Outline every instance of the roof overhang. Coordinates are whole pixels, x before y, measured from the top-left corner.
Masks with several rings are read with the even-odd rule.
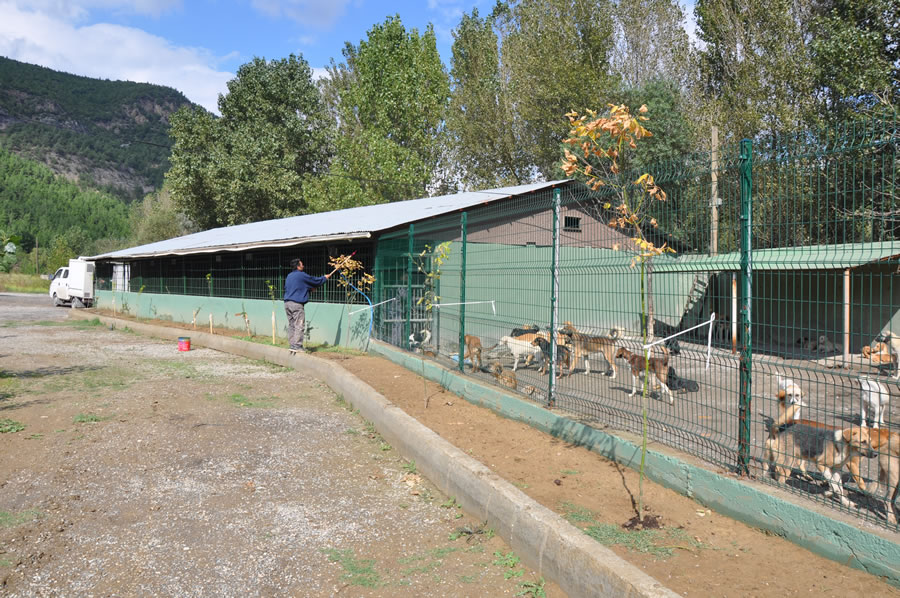
[[[336,241],[350,241],[371,238],[371,233],[366,232],[358,233],[312,236],[274,241],[264,241],[248,243],[211,246],[154,252],[139,253],[117,256],[115,252],[84,258],[95,261],[103,260],[116,261],[125,261],[135,259],[171,256],[184,256],[189,255],[244,251],[248,250],[298,246],[306,244]]]

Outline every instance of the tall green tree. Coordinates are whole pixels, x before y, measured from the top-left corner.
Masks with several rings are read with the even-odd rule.
[[[317,174],[325,168],[331,149],[331,122],[307,62],[301,57],[292,55],[285,59],[267,61],[260,57],[240,67],[235,78],[228,83],[228,93],[219,97],[218,106],[222,116],[218,119],[201,109],[182,109],[173,116],[171,133],[175,140],[171,161],[172,165],[167,177],[176,206],[203,229],[296,215],[307,211],[302,188],[304,177]]]
[[[817,34],[811,38],[810,46],[822,121],[842,120],[850,113],[865,109],[880,103],[900,106],[900,5],[894,0],[821,0],[816,4],[813,25]]]
[[[611,59],[613,71],[618,75],[626,89],[636,89],[655,81],[667,80],[683,86],[690,85],[694,79],[694,61],[687,32],[684,27],[685,13],[677,0],[617,0],[614,15],[616,25],[615,44]]]
[[[753,137],[762,132],[790,133],[801,128],[814,112],[814,74],[806,45],[811,14],[808,0],[747,0],[739,3],[725,0],[698,0],[696,5],[697,35],[706,47],[700,51],[700,65],[702,81],[712,122],[720,125],[725,140]]]
[[[509,79],[501,74],[499,37],[493,27],[494,17],[480,17],[476,8],[471,15],[463,14],[460,23],[454,31],[450,74],[452,91],[447,120],[448,131],[452,141],[454,158],[460,169],[460,178],[466,186],[477,188],[495,187],[528,183],[531,179],[534,170],[520,140],[525,133],[517,116]]]
[[[169,188],[163,188],[162,190],[148,194],[143,200],[132,205],[130,218],[131,222],[132,236],[130,240],[132,245],[141,245],[181,236],[195,232],[195,227],[175,206]]]
[[[559,146],[568,131],[568,124],[559,116],[573,110],[580,110],[607,103],[611,93],[618,87],[617,78],[611,74],[611,60],[614,44],[614,6],[610,0],[514,0],[507,3],[498,3],[493,15],[501,36],[502,65],[501,74],[508,82],[522,130],[520,141],[531,165],[546,178],[559,178]]]
[[[328,69],[329,77],[322,82],[322,91],[330,112],[336,120],[339,134],[327,177],[307,177],[305,191],[311,210],[322,211],[343,207],[381,203],[426,196],[429,189],[440,183],[440,166],[444,148],[445,114],[450,92],[448,77],[438,54],[433,29],[429,26],[422,35],[415,29],[407,30],[397,15],[373,27],[358,45],[347,43],[343,51],[344,62],[339,64],[333,61]]]

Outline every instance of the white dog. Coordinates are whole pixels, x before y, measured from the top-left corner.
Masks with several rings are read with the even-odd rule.
[[[890,395],[887,388],[880,382],[863,377],[859,379],[861,387],[861,427],[867,427],[867,420],[869,415],[872,414],[873,428],[878,429],[884,425],[884,413],[888,405],[890,399]]]
[[[836,349],[834,344],[826,335],[822,335],[818,337],[818,341],[814,349],[819,353],[833,353]]]
[[[514,363],[512,371],[516,371],[518,362],[520,357],[524,357],[526,366],[530,364],[536,356],[541,354],[540,347],[533,345],[530,340],[525,340],[508,336],[502,336],[500,342],[505,345],[514,356]]]
[[[779,402],[779,416],[774,425],[777,427],[785,423],[786,416],[787,414],[791,421],[800,420],[801,408],[807,404],[802,401],[802,389],[791,379],[785,379],[778,375],[777,380],[778,389],[776,396]],[[797,406],[793,409],[788,410],[792,406]]]

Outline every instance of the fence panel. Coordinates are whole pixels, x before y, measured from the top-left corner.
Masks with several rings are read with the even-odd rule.
[[[685,451],[727,470],[751,475],[882,524],[892,512],[885,506],[897,485],[878,484],[879,464],[895,481],[900,467],[900,442],[890,392],[896,393],[897,360],[886,337],[899,328],[900,210],[896,184],[898,165],[896,116],[891,116],[786,138],[762,137],[751,144],[724,146],[647,168],[668,196],[647,209],[643,231],[647,239],[675,250],[640,265],[632,239],[636,231],[616,225],[617,202],[635,199],[627,185],[623,196],[564,184],[556,219],[552,189],[519,196],[425,223],[415,222],[412,251],[408,229],[383,237],[378,244],[380,288],[401,287],[411,263],[429,257],[443,241],[450,245],[449,255],[441,266],[431,316],[416,312],[416,296],[381,310],[383,322],[414,320],[410,333],[428,329],[432,338],[423,349],[449,365],[457,365],[461,334],[477,336],[483,347],[483,368],[465,367],[471,375],[500,383],[527,398],[615,428],[640,432],[643,401],[627,355],[615,357],[621,349],[640,354],[644,342],[670,339],[651,351],[655,357],[668,353],[668,370],[646,404],[650,438]],[[858,477],[849,477],[845,464],[829,464],[844,473],[841,485],[830,484],[819,472],[825,444],[849,452],[848,444],[827,439],[860,434],[861,406],[880,398],[887,403],[883,424],[871,409],[865,434],[882,447],[874,452],[861,448]],[[552,339],[551,323],[559,329],[561,377],[552,384],[541,366],[542,351],[531,343],[536,333]],[[783,390],[799,390],[802,406],[792,419],[813,421],[774,426],[791,404],[777,398]],[[406,347],[407,336],[382,327],[379,338]],[[766,471],[769,460],[796,474],[781,481]],[[510,342],[515,328],[537,328],[527,342]],[[416,280],[425,294],[427,274],[434,265],[426,265]],[[502,365],[503,377],[490,372],[493,363]]]

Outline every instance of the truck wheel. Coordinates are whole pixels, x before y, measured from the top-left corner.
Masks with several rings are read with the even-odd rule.
[[[73,297],[71,300],[71,306],[73,309],[78,308],[84,308],[85,306],[81,299],[77,297]]]
[[[56,293],[54,293],[52,297],[54,307],[58,307],[63,305],[62,301],[57,297]]]

